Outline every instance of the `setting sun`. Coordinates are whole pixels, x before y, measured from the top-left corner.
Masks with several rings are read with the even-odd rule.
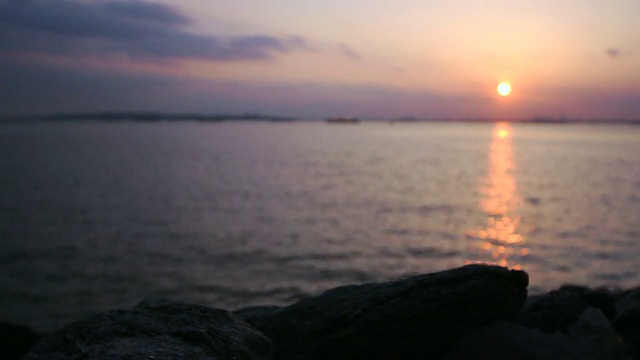
[[[511,86],[510,84],[505,82],[501,82],[497,87],[497,92],[502,96],[508,96],[511,92]]]

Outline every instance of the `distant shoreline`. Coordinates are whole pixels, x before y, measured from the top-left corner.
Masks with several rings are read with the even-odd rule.
[[[183,113],[141,112],[98,112],[96,113],[65,113],[41,115],[14,115],[0,116],[0,122],[64,121],[94,121],[117,122],[150,122],[173,121],[195,121],[210,122],[243,121],[288,122],[324,121],[327,119],[270,115],[249,113],[241,114],[217,114]],[[377,122],[387,122],[392,124],[411,123],[490,123],[503,122],[529,124],[601,124],[612,125],[616,124],[629,125],[640,125],[640,119],[580,119],[545,117],[537,117],[526,119],[501,119],[479,118],[422,118],[412,117],[390,118],[374,118],[360,117],[358,123]]]
[[[254,114],[210,114],[188,113],[171,113],[149,112],[101,112],[99,113],[70,113],[39,115],[9,116],[4,116],[0,117],[0,121],[6,122],[15,121],[85,121],[89,120],[106,121],[135,121],[144,122],[167,121],[209,121],[213,122],[246,120],[251,121],[291,121],[296,119],[289,117]]]

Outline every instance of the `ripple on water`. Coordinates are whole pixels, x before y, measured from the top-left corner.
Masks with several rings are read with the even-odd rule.
[[[637,285],[640,277],[636,270],[640,243],[638,160],[640,145],[637,128],[511,124],[510,146],[491,138],[497,124],[364,124],[348,130],[306,122],[290,126],[249,123],[228,123],[209,126],[188,123],[52,124],[1,125],[3,132],[13,134],[0,144],[0,163],[7,186],[0,186],[1,292],[2,318],[31,322],[49,318],[56,325],[90,311],[130,306],[148,296],[166,296],[229,308],[253,304],[284,303],[340,285],[383,280],[462,265],[466,261],[496,261],[493,256],[508,252],[530,272],[532,290],[547,290],[566,282],[614,285]],[[500,220],[493,213],[520,215],[518,229],[510,233],[523,236],[523,246],[505,246],[489,236],[480,241],[479,231],[496,228]],[[499,212],[508,199],[509,211]]]

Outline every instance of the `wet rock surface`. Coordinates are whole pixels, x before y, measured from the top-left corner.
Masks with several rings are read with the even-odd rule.
[[[43,338],[31,349],[26,359],[272,359],[278,360],[357,359],[367,360],[384,359],[410,360],[415,359],[557,359],[616,360],[639,359],[640,331],[640,289],[620,290],[593,289],[579,286],[566,286],[548,293],[527,298],[527,273],[493,266],[470,265],[465,267],[388,282],[338,287],[286,307],[264,306],[241,309],[234,312],[201,306],[163,300],[148,300],[131,309],[112,311],[81,320]],[[10,332],[3,333],[5,345],[2,358],[9,358],[18,343],[10,341]],[[36,338],[28,337],[31,344]]]

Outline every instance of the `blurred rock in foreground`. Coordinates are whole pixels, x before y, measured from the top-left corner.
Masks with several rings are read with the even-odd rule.
[[[152,359],[218,359],[259,360],[271,359],[271,341],[249,326],[243,320],[227,311],[200,306],[159,300],[142,302],[131,310],[118,310],[96,315],[69,325],[38,342],[25,359]]]
[[[25,356],[30,349],[36,342],[39,338],[39,335],[26,326],[3,322],[0,322],[0,358],[8,360],[20,359]]]
[[[465,267],[388,282],[338,287],[286,307],[250,307],[233,312],[164,300],[146,301],[131,309],[106,312],[71,324],[42,339],[31,350],[25,359],[194,359],[357,360],[396,359],[400,360],[515,359],[527,360],[550,359],[621,360],[637,359],[640,339],[640,290],[613,291],[574,286],[566,286],[547,294],[527,297],[528,276],[524,272],[488,265],[470,265]]]
[[[444,272],[417,276],[392,282],[340,287],[281,309],[267,308],[249,308],[235,312],[274,341],[275,358],[281,360],[332,359],[407,359],[438,359],[445,355],[461,336],[474,329],[496,320],[510,320],[518,315],[526,299],[527,293],[528,277],[526,273],[499,267],[472,265]]]
[[[577,322],[570,326],[569,335],[557,332],[549,333],[502,321],[493,323],[473,331],[462,338],[444,360],[487,360],[504,359],[537,360],[553,359],[564,360],[621,360],[628,359],[625,355],[624,346],[620,337],[616,334],[609,321],[600,310],[589,308],[580,316]]]

